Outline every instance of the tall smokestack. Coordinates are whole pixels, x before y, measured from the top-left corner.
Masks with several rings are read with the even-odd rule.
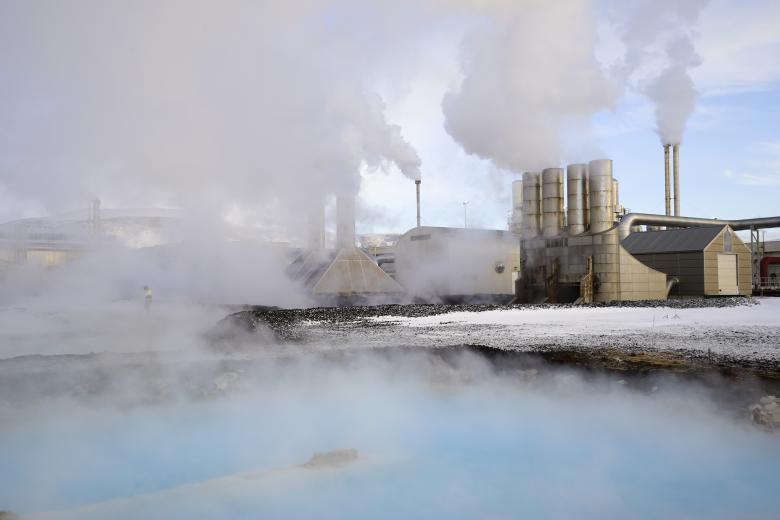
[[[421,225],[420,200],[420,188],[421,182],[420,178],[415,180],[416,190],[416,226],[419,228]]]
[[[94,199],[90,204],[90,215],[89,215],[92,231],[95,234],[99,233],[100,229],[100,204],[101,204],[99,199]]]
[[[671,215],[671,205],[670,182],[670,162],[669,151],[670,145],[665,143],[664,148],[664,155],[665,177],[665,215]]]
[[[355,247],[355,197],[351,195],[337,195],[337,206],[336,210],[337,216],[337,248],[342,249],[346,248],[351,249]]]
[[[674,144],[673,147],[674,178],[674,216],[680,216],[680,197],[679,174],[679,144]]]
[[[308,246],[310,250],[322,250],[325,246],[325,235],[324,200],[318,199],[309,207],[308,218]]]

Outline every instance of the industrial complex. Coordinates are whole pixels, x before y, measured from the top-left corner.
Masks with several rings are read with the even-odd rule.
[[[402,234],[372,245],[355,233],[355,196],[336,196],[336,238],[326,241],[325,203],[310,207],[306,243],[287,246],[287,276],[303,285],[315,302],[324,305],[343,305],[376,301],[560,303],[641,300],[661,300],[672,298],[780,293],[780,246],[761,241],[758,230],[780,226],[780,217],[734,220],[690,218],[680,214],[679,169],[679,147],[665,145],[665,215],[628,213],[620,202],[618,180],[614,177],[612,160],[602,159],[526,173],[512,183],[512,208],[508,231],[423,226],[420,217],[420,179],[415,181],[418,225]],[[108,237],[131,247],[158,247],[172,240],[170,231],[176,227],[177,213],[169,210],[101,210],[99,201],[93,201],[87,210],[56,217],[21,220],[0,225],[0,275],[11,275],[14,266],[33,262],[51,269],[89,252],[90,248]],[[750,230],[750,240],[746,243],[734,231]]]

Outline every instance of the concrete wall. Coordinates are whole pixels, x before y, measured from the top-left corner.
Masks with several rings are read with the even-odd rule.
[[[691,251],[693,252],[641,254],[635,255],[636,259],[646,266],[669,275],[678,277],[681,282],[672,288],[670,295],[675,296],[700,296],[705,294],[704,277],[704,254],[700,251]]]
[[[453,296],[498,295],[510,296],[514,294],[514,279],[519,268],[519,241],[508,232],[485,230],[467,230],[456,228],[421,227],[410,230],[399,239],[395,249],[395,278],[410,295],[426,299],[444,298]],[[504,269],[496,270],[499,263]]]
[[[717,254],[737,254],[737,281],[740,295],[749,296],[752,292],[752,277],[750,249],[727,225],[703,251],[704,289],[704,295],[719,296],[717,266]],[[724,246],[725,242],[724,235],[730,232],[732,245],[730,252],[725,250]]]

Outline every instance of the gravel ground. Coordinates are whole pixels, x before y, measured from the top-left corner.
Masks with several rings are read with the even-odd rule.
[[[588,306],[558,305],[388,305],[372,307],[294,309],[253,308],[230,315],[210,334],[211,342],[219,348],[228,348],[236,342],[233,326],[238,325],[241,330],[270,332],[278,342],[301,344],[311,348],[372,348],[394,346],[434,347],[465,345],[526,352],[583,351],[592,352],[608,349],[636,354],[646,352],[668,353],[685,358],[714,360],[722,365],[756,367],[780,372],[780,324],[772,316],[780,316],[780,299],[736,298],[718,298],[596,304]]]

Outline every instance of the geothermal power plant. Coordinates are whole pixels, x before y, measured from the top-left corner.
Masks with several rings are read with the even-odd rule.
[[[424,226],[421,219],[421,180],[415,180],[416,226],[400,235],[388,236],[376,244],[355,235],[355,194],[338,194],[335,199],[335,237],[327,238],[324,199],[308,207],[305,244],[275,243],[287,258],[286,276],[302,285],[316,303],[323,305],[347,305],[378,302],[452,302],[579,303],[779,293],[780,285],[780,250],[777,243],[760,241],[759,229],[780,227],[780,217],[733,220],[696,218],[681,215],[679,144],[664,144],[664,215],[629,213],[621,203],[619,185],[611,159],[602,159],[526,172],[512,183],[512,208],[507,230],[442,227]],[[159,210],[101,210],[99,201],[91,202],[86,212],[75,212],[67,216],[17,221],[0,225],[0,265],[4,268],[32,261],[52,268],[87,253],[96,236],[107,233],[116,236],[153,236],[174,225],[176,214]],[[750,231],[750,240],[743,241],[735,231]],[[160,244],[135,244],[139,247]]]

